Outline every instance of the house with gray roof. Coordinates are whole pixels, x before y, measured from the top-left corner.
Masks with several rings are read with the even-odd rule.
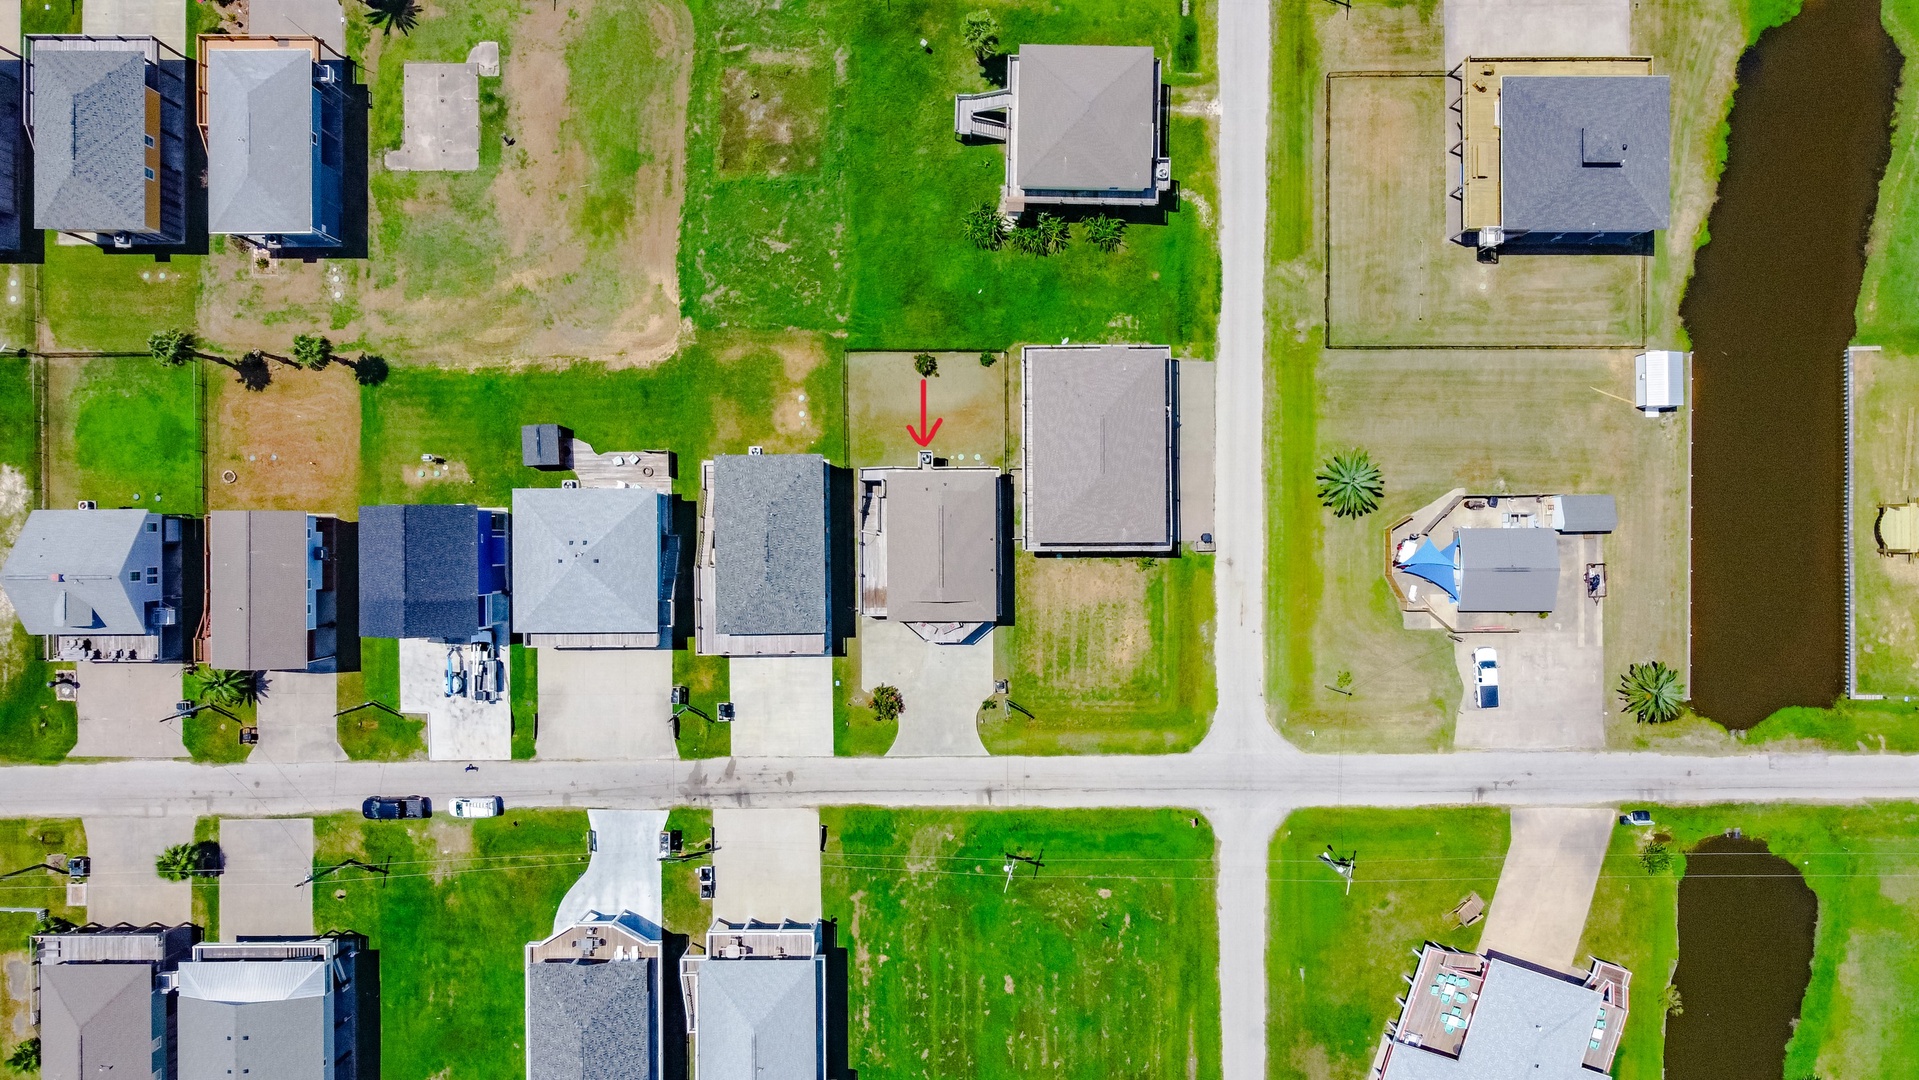
[[[504,648],[509,634],[508,514],[470,505],[386,505],[361,507],[359,525],[359,570],[360,632],[363,637],[426,639],[451,643],[488,643]]]
[[[695,620],[698,652],[708,655],[825,655],[832,647],[832,585],[830,559],[833,542],[830,470],[824,458],[816,454],[763,455],[755,450],[747,455],[721,455],[702,464],[702,522],[695,573]]]
[[[826,961],[823,923],[730,923],[718,920],[707,934],[704,953],[681,958],[681,980],[689,1033],[694,1039],[694,1080],[824,1080],[826,1073]]]
[[[183,580],[186,555],[182,520],[136,509],[37,510],[31,513],[0,573],[0,583],[27,633],[52,638],[54,655],[64,660],[133,661],[178,661],[184,657]]]
[[[339,640],[337,583],[339,522],[335,518],[294,511],[212,511],[207,520],[209,559],[207,661],[212,667],[239,670],[336,671]]]
[[[1005,180],[999,206],[1008,214],[1065,205],[1100,206],[1155,206],[1172,184],[1166,129],[1169,100],[1162,82],[1160,65],[1151,48],[1140,46],[1025,45],[1008,58],[1005,88],[958,96],[955,105],[955,132],[962,138],[1005,142]]]
[[[1024,548],[1035,553],[1086,554],[1169,554],[1175,550],[1175,368],[1169,347],[1137,345],[1030,346],[1023,350],[1024,509],[1022,520]]]
[[[26,37],[26,123],[33,150],[34,227],[70,233],[111,250],[174,248],[186,241],[188,80],[185,58],[155,38],[72,35],[34,35]]]
[[[920,468],[869,468],[860,470],[858,500],[861,614],[869,618],[903,622],[922,638],[936,644],[973,643],[1000,620],[1006,532],[1004,482],[998,468],[935,468],[929,458]]]
[[[663,934],[658,926],[628,910],[615,916],[594,912],[580,922],[559,929],[547,939],[526,945],[525,981],[526,1069],[527,1080],[657,1080],[663,1073]]]
[[[207,152],[208,233],[235,235],[264,250],[332,248],[342,244],[348,62],[318,38],[203,35],[198,38],[199,130]]]
[[[1531,528],[1462,528],[1457,530],[1458,576],[1458,609],[1462,612],[1552,612],[1558,595],[1560,568],[1559,534],[1551,528],[1535,527]]]
[[[175,1078],[174,1006],[163,980],[198,938],[195,926],[87,927],[63,933],[32,936],[33,974],[40,1008],[41,1076],[44,1080],[96,1080],[103,1075],[158,1080]]]
[[[305,939],[253,938],[195,945],[190,960],[179,965],[172,980],[177,988],[178,1076],[181,1080],[227,1080],[248,1075],[286,1080],[358,1080],[358,964],[363,943],[351,934]]]
[[[25,66],[22,56],[0,45],[0,100],[8,103],[10,107],[0,111],[0,257],[19,252],[30,239],[25,204],[29,196],[30,158],[31,146],[27,138],[23,111],[15,107],[24,100]]]
[[[512,628],[530,646],[560,648],[671,648],[680,559],[680,537],[673,532],[672,496],[647,488],[517,488],[512,499],[512,577],[514,585]]]

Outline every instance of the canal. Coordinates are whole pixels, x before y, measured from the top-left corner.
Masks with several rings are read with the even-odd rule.
[[[1842,516],[1842,355],[1853,336],[1855,307],[1878,184],[1889,158],[1891,114],[1902,58],[1880,23],[1880,0],[1806,0],[1801,14],[1764,34],[1739,62],[1726,165],[1709,219],[1710,242],[1701,250],[1680,311],[1694,350],[1691,637],[1692,697],[1695,709],[1730,727],[1745,729],[1785,705],[1830,705],[1842,691],[1844,654]]]

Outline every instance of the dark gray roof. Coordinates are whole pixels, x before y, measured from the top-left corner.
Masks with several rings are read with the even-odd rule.
[[[1470,528],[1459,530],[1460,588],[1458,610],[1470,612],[1550,612],[1554,607],[1558,591],[1559,571],[1559,535],[1549,528]]]
[[[307,622],[308,514],[296,511],[214,511],[208,515],[209,575],[209,664],[213,667],[242,670],[276,670],[305,668],[309,659]]]
[[[1142,191],[1154,186],[1159,100],[1157,65],[1151,48],[1071,45],[1023,45],[1018,51],[1010,150],[1014,165],[1013,185],[1028,190]]]
[[[527,1012],[528,1080],[650,1080],[656,1076],[656,1002],[653,994],[654,958],[597,963],[541,962],[527,964]]]
[[[243,234],[301,234],[313,231],[316,217],[313,196],[315,114],[312,53],[307,47],[245,48],[215,47],[207,49],[208,89],[208,232]]]
[[[368,637],[413,638],[466,638],[478,626],[479,509],[470,505],[362,506],[359,531],[360,633]]]
[[[557,424],[532,424],[522,426],[522,442],[523,464],[530,467],[558,468],[564,465],[567,436],[566,430]]]
[[[1600,994],[1592,989],[1495,958],[1489,961],[1488,972],[1457,1059],[1405,1044],[1395,1046],[1382,1080],[1596,1080],[1603,1075],[1583,1068],[1583,1062],[1600,1008]]]
[[[812,454],[783,455],[722,455],[715,458],[712,497],[716,519],[716,610],[718,631],[731,635],[810,635],[830,632],[828,545],[828,473],[823,457]]]
[[[916,622],[992,622],[999,616],[1000,485],[997,470],[973,469],[901,470],[886,473],[886,573],[888,618]]]
[[[31,513],[0,574],[0,580],[26,631],[40,636],[92,631],[101,634],[147,635],[145,602],[158,597],[159,588],[128,582],[126,573],[161,564],[162,534],[145,530],[148,522],[160,527],[162,517],[139,510],[37,510]]]
[[[55,963],[41,966],[42,1008],[42,1080],[94,1080],[103,1075],[147,1077],[156,1073],[155,1037],[164,1031],[163,1004],[154,987],[154,965],[147,963]]]
[[[822,959],[709,959],[699,965],[697,980],[698,1003],[697,1075],[702,1080],[817,1080],[823,1070],[823,1012],[821,1006],[824,967]]]
[[[513,492],[513,577],[515,593],[512,623],[515,632],[553,634],[622,633],[657,633],[660,628],[661,575],[660,550],[662,523],[668,519],[668,497],[652,490],[607,488],[555,489],[518,489]]]
[[[1567,533],[1611,533],[1617,526],[1617,515],[1614,497],[1610,495],[1563,495],[1559,497],[1560,511],[1559,531]]]
[[[332,986],[331,964],[311,961],[186,962],[178,967],[178,1054],[181,1080],[226,1080],[249,1075],[288,1080],[332,1080],[335,1052],[326,1001]]]
[[[1167,346],[1030,347],[1025,351],[1026,511],[1024,531],[1028,547],[1058,546],[1167,548],[1172,545],[1171,379],[1173,368]]]
[[[1502,225],[1506,230],[1637,233],[1668,228],[1670,217],[1670,85],[1666,76],[1559,77],[1507,76],[1501,80],[1500,127]]]
[[[120,46],[80,50],[32,45],[30,57],[34,140],[35,226],[40,228],[85,231],[147,232],[146,129],[146,47],[137,41]]]

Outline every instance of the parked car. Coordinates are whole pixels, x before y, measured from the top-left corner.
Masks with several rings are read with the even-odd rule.
[[[482,797],[456,797],[451,804],[451,814],[457,818],[487,818],[499,816],[504,810],[503,798],[497,796],[486,796]]]
[[[1477,707],[1484,709],[1496,708],[1499,704],[1498,665],[1496,650],[1489,647],[1480,647],[1472,653]]]
[[[1650,811],[1641,809],[1631,811],[1618,819],[1622,825],[1646,827],[1654,824],[1653,818]]]
[[[389,796],[369,796],[363,803],[362,812],[364,817],[370,820],[424,819],[431,816],[432,810],[430,798],[424,796],[414,795],[405,797]]]

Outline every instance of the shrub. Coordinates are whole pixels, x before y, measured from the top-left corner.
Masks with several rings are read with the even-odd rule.
[[[913,361],[916,372],[923,378],[938,377],[938,359],[931,354],[922,352],[916,355]]]
[[[1671,868],[1672,854],[1670,847],[1662,841],[1653,841],[1639,854],[1642,866],[1648,874],[1656,875],[1665,873]]]
[[[1006,242],[1008,229],[1004,215],[992,203],[984,203],[965,214],[962,220],[962,227],[967,239],[977,247],[984,250],[997,250]]]
[[[1333,510],[1336,517],[1355,518],[1369,514],[1378,508],[1383,492],[1383,474],[1365,450],[1355,448],[1330,458],[1315,475],[1318,482],[1318,498],[1323,505]]]
[[[1618,691],[1626,707],[1641,723],[1667,723],[1677,718],[1682,710],[1684,698],[1677,671],[1658,661],[1632,664],[1621,680]]]
[[[1126,223],[1122,220],[1114,217],[1101,215],[1086,220],[1083,224],[1085,239],[1101,252],[1111,253],[1117,251],[1123,244]]]
[[[998,359],[997,354],[990,351],[982,351],[979,355],[979,362],[982,367],[989,368],[995,365]]]
[[[976,10],[963,17],[962,36],[965,44],[974,54],[977,61],[983,64],[997,54],[1000,37],[1000,27],[993,15],[985,10]]]
[[[18,1072],[32,1074],[40,1071],[42,1064],[41,1040],[36,1036],[19,1043],[5,1062],[8,1067]]]
[[[1051,254],[1065,250],[1070,240],[1070,230],[1066,221],[1058,216],[1042,212],[1037,218],[1036,227],[1042,240],[1044,248],[1043,254]]]
[[[890,685],[881,685],[874,688],[871,693],[873,711],[879,720],[885,722],[896,721],[904,710],[903,698],[898,688]]]

